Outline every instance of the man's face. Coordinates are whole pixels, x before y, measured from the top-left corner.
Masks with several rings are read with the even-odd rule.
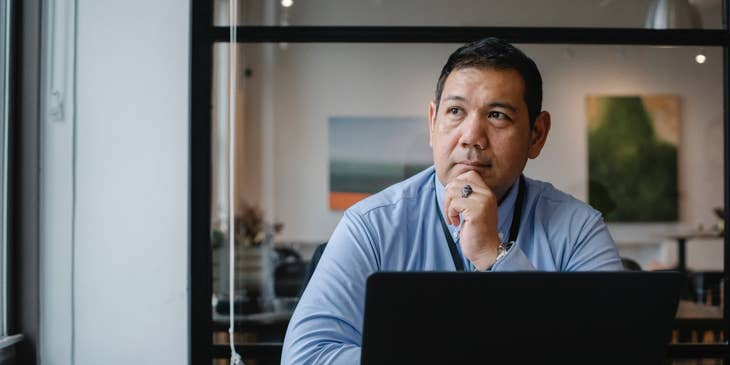
[[[461,174],[470,170],[476,171],[500,199],[522,172],[528,159],[537,157],[543,144],[549,128],[549,115],[543,111],[538,119],[535,130],[531,130],[529,121],[527,105],[524,100],[524,81],[518,72],[510,69],[502,70],[491,68],[464,68],[452,72],[446,79],[438,108],[432,102],[429,108],[430,142],[432,147],[436,173],[441,183],[445,185]]]

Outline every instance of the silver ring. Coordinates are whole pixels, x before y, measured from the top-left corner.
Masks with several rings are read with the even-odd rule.
[[[468,184],[462,188],[461,195],[462,198],[466,198],[473,193],[473,191],[472,187]]]

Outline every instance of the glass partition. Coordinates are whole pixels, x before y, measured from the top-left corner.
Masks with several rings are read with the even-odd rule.
[[[722,29],[722,6],[720,0],[692,0],[670,1],[644,0],[584,0],[580,1],[566,0],[494,0],[484,1],[462,0],[441,1],[375,0],[284,0],[269,1],[258,0],[239,2],[239,25],[292,26],[442,26],[477,27],[493,26],[518,27],[592,27],[615,28],[714,29]],[[215,14],[227,14],[228,0],[215,0]],[[225,26],[229,24],[227,16],[215,16],[214,25]]]
[[[326,242],[347,207],[366,196],[407,177],[432,163],[427,131],[427,112],[441,67],[457,44],[279,44],[237,45],[240,61],[233,76],[237,79],[235,177],[237,237],[236,276],[237,343],[281,341],[307,275],[309,261],[318,245]],[[724,296],[722,291],[723,251],[721,216],[717,211],[723,204],[723,119],[722,48],[714,47],[672,47],[569,45],[517,45],[537,62],[544,80],[543,108],[552,114],[552,129],[541,155],[527,164],[526,176],[545,181],[602,211],[627,266],[647,270],[681,269],[688,279],[678,310],[673,342],[719,343],[726,340],[721,321]],[[227,344],[228,267],[227,234],[228,154],[227,44],[214,45],[212,115],[213,137],[212,211],[214,344]],[[604,1],[606,7],[620,6],[621,1]],[[627,160],[615,151],[630,151]]]

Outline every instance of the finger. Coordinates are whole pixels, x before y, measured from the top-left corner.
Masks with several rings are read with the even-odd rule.
[[[461,189],[456,189],[455,186],[451,186],[445,195],[445,200],[449,201],[447,206],[445,203],[445,215],[448,219],[451,225],[457,226],[464,223],[472,214],[465,211],[469,209],[476,214],[491,206],[497,207],[496,197],[489,188],[482,189],[478,188],[466,198],[462,197],[461,193]]]
[[[466,179],[456,178],[445,187],[446,193],[445,195],[448,195],[454,197],[461,197],[463,189],[466,185],[470,185],[472,189],[472,194],[470,194],[470,198],[474,193],[479,193],[476,195],[483,195],[489,197],[494,195],[493,191],[485,184],[479,179],[482,177],[476,177],[476,181],[474,177],[469,177]]]
[[[493,192],[487,187],[481,187],[467,181],[456,181],[453,183],[448,185],[445,190],[445,199],[463,198],[465,188],[468,184],[471,188],[471,193],[468,194],[469,199],[470,198],[482,196],[488,196]]]
[[[463,190],[465,185],[470,185],[467,182],[459,181],[447,185],[444,196],[444,214],[449,225],[457,226],[460,224],[461,218],[458,211],[455,213],[451,207],[455,199],[463,199]],[[470,196],[473,196],[474,191],[471,192]],[[481,191],[485,191],[482,189],[477,187]]]
[[[463,194],[464,185],[468,185],[468,183],[464,181],[455,181],[457,182],[448,185],[445,192],[444,197],[444,214],[446,217],[447,223],[453,226],[459,226],[461,222],[460,214],[461,210],[454,210],[453,204],[455,200],[464,199]],[[476,189],[482,190],[480,187]],[[473,195],[473,191],[469,196]]]
[[[471,170],[457,176],[445,186],[444,207],[444,214],[446,221],[449,225],[456,226],[460,224],[461,218],[458,213],[454,214],[450,214],[449,212],[453,212],[451,206],[454,199],[463,199],[463,190],[466,185],[470,185],[472,189],[472,193],[468,196],[473,199],[475,193],[486,196],[488,198],[493,195],[491,190],[486,184],[481,176],[476,172]],[[475,200],[482,200],[478,198]]]
[[[462,223],[461,214],[468,209],[473,207],[476,202],[467,198],[457,198],[452,200],[447,213],[451,220],[457,222],[456,226]]]
[[[481,176],[474,172],[470,172],[464,173],[456,177],[445,186],[445,188],[452,188],[457,189],[459,194],[465,185],[470,185],[473,190],[489,189],[484,181]]]
[[[454,181],[460,181],[475,185],[481,187],[487,187],[487,186],[482,176],[473,170],[469,170],[455,177]]]
[[[453,226],[459,226],[461,222],[460,215],[461,211],[457,209],[456,205],[453,203],[458,199],[451,199],[450,203],[448,207],[445,207],[445,213],[450,223],[449,224]]]

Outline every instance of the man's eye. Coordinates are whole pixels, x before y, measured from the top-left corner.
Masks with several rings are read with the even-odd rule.
[[[502,119],[508,119],[508,117],[503,113],[496,111],[490,111],[488,115],[489,118]]]
[[[453,115],[457,115],[461,112],[460,111],[458,108],[454,107],[448,109],[447,113]]]

